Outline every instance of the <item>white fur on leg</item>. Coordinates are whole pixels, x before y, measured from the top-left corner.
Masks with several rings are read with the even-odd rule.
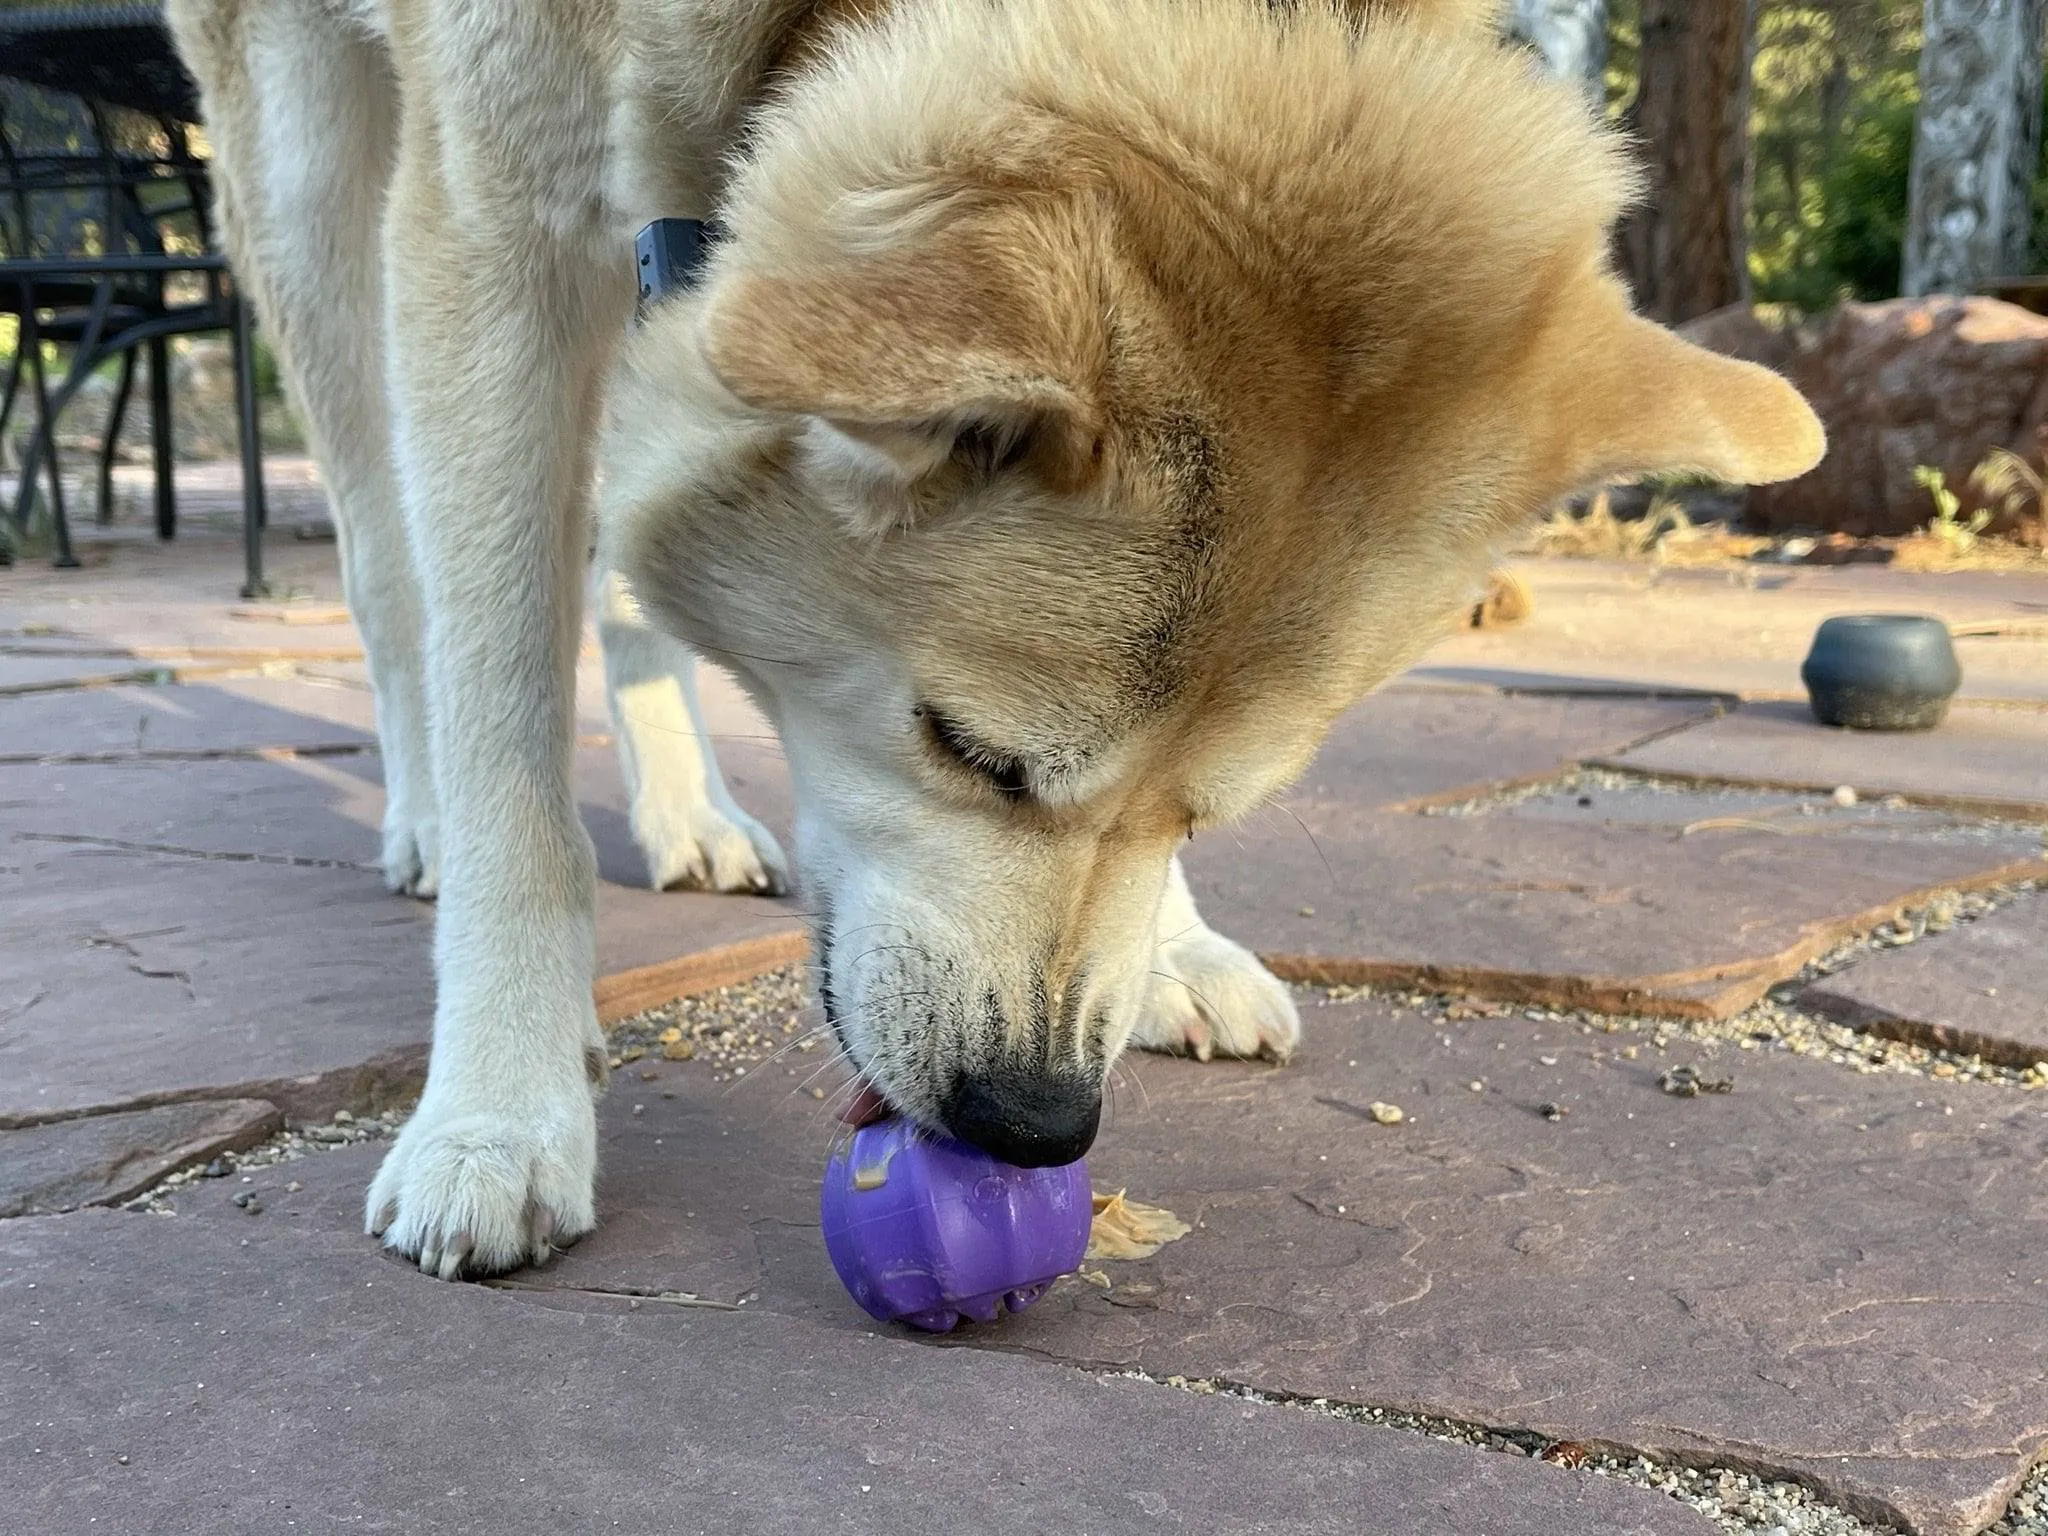
[[[657,890],[684,887],[726,892],[780,894],[789,889],[787,862],[773,835],[734,801],[724,783],[703,719],[695,681],[696,658],[687,648],[648,625],[619,575],[603,572],[598,597],[600,638],[605,662],[608,697],[630,799],[630,826],[648,864],[651,885]]]
[[[1285,1060],[1294,1052],[1300,1037],[1300,1018],[1288,988],[1268,971],[1250,951],[1210,929],[1196,909],[1177,858],[1173,861],[1162,898],[1152,988],[1132,1042],[1142,1047],[1209,1060],[1215,1055]]]
[[[407,339],[389,358],[403,506],[429,620],[422,668],[442,872],[435,940],[438,997],[427,1086],[419,1108],[380,1169],[366,1206],[367,1226],[430,1273],[451,1279],[537,1261],[595,1224],[596,1127],[586,1055],[600,1040],[593,1003],[595,858],[571,785],[574,659],[581,626],[591,439],[605,340],[623,330],[631,286],[600,264],[607,245],[595,229],[570,237],[526,218],[562,189],[575,168],[513,163],[533,184],[494,185],[489,197],[449,170],[449,156],[480,153],[474,137],[452,148],[421,136],[405,141],[385,223],[388,271],[438,274],[435,284],[387,283],[388,333]],[[503,85],[478,59],[452,67],[451,79],[484,95]],[[586,106],[596,98],[572,80],[556,94]],[[474,135],[476,114],[451,109],[447,120]]]

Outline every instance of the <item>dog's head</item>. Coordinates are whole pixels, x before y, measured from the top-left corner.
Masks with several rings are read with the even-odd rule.
[[[1441,634],[1505,535],[1563,493],[1619,475],[1668,467],[1757,482],[1804,472],[1823,447],[1812,412],[1773,374],[1711,356],[1632,316],[1605,253],[1628,186],[1619,152],[1569,88],[1540,81],[1466,19],[1470,3],[1363,11],[1218,0],[1012,0],[918,6],[874,29],[842,33],[766,116],[725,210],[731,233],[699,295],[659,307],[630,349],[613,400],[604,496],[609,555],[657,621],[740,675],[782,732],[799,803],[797,851],[816,918],[824,1007],[849,1056],[897,1109],[974,1137],[997,1100],[1013,1130],[998,1149],[1021,1161],[1062,1161],[1086,1149],[1103,1079],[1145,999],[1168,860],[1190,832],[1244,815],[1298,774],[1337,715]]]

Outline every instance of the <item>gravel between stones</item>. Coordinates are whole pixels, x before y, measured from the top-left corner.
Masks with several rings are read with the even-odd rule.
[[[1271,1394],[1229,1383],[1125,1371],[1107,1375],[1165,1385],[1197,1395],[1223,1395],[1257,1403],[1289,1405],[1310,1413],[1405,1431],[1509,1455],[1539,1459],[1578,1468],[1664,1494],[1688,1505],[1734,1536],[1897,1536],[1896,1527],[1866,1523],[1825,1502],[1804,1486],[1722,1468],[1682,1466],[1614,1456],[1579,1445],[1526,1434],[1504,1435],[1473,1424],[1332,1401]],[[2048,1536],[2048,1464],[2031,1474],[2000,1521],[1987,1529],[1983,1536]]]
[[[253,1182],[244,1170],[265,1168],[353,1145],[392,1139],[409,1115],[410,1109],[388,1109],[377,1115],[355,1116],[344,1110],[327,1123],[290,1129],[267,1142],[240,1152],[224,1152],[205,1165],[172,1173],[163,1182],[123,1203],[120,1209],[164,1215],[176,1214],[170,1199],[182,1188],[201,1180],[238,1177],[244,1182]]]
[[[1558,799],[1596,791],[1641,796],[1677,797],[1709,807],[1765,804],[1757,818],[1781,818],[1787,831],[1813,819],[1849,826],[1882,824],[1884,813],[1916,812],[1915,834],[1949,840],[1979,840],[2009,837],[2015,828],[2038,827],[2048,840],[2048,826],[2033,822],[1947,811],[1898,794],[1865,799],[1852,788],[1837,788],[1832,795],[1722,782],[1667,778],[1652,773],[1576,766],[1550,778],[1507,787],[1463,800],[1419,807],[1418,815],[1463,818],[1491,815],[1536,800]]]

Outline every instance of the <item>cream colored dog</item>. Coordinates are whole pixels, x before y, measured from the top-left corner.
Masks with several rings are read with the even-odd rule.
[[[1572,488],[1662,466],[1759,481],[1801,473],[1822,451],[1814,417],[1774,375],[1708,356],[1632,316],[1605,256],[1628,176],[1577,98],[1495,44],[1484,0],[1274,4],[1247,0],[173,0],[177,37],[205,90],[233,253],[285,355],[334,497],[350,600],[370,652],[390,791],[384,858],[394,887],[440,897],[438,1009],[428,1089],[370,1191],[370,1229],[444,1277],[536,1261],[593,1225],[594,1108],[605,1056],[591,1004],[593,859],[569,789],[572,696],[597,418],[633,297],[632,234],[654,216],[718,216],[728,232],[698,290],[655,307],[613,376],[604,459],[601,625],[639,836],[657,882],[772,891],[785,879],[775,843],[725,795],[696,714],[686,644],[733,669],[774,719],[789,755],[826,1015],[876,1107],[884,1102],[1020,1162],[1066,1161],[1089,1145],[1105,1073],[1125,1044],[1284,1057],[1299,1028],[1286,990],[1196,914],[1173,854],[1190,832],[1240,816],[1287,784],[1337,715],[1432,640],[1518,522]]]

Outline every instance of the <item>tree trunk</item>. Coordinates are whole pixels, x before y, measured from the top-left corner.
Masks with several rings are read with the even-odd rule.
[[[2029,259],[2030,195],[2038,151],[2041,112],[2043,0],[1925,0],[1924,37],[1902,279],[1904,293],[1968,292],[1990,278],[2024,273]]]
[[[1551,72],[1559,77],[1583,81],[1595,101],[1604,101],[1607,52],[1607,0],[1514,0],[1507,28],[1509,35],[1533,45]]]
[[[1643,0],[1639,86],[1630,115],[1647,163],[1643,201],[1625,223],[1621,239],[1624,266],[1643,312],[1672,325],[1749,298],[1746,231],[1752,181],[1748,122],[1755,0]]]

